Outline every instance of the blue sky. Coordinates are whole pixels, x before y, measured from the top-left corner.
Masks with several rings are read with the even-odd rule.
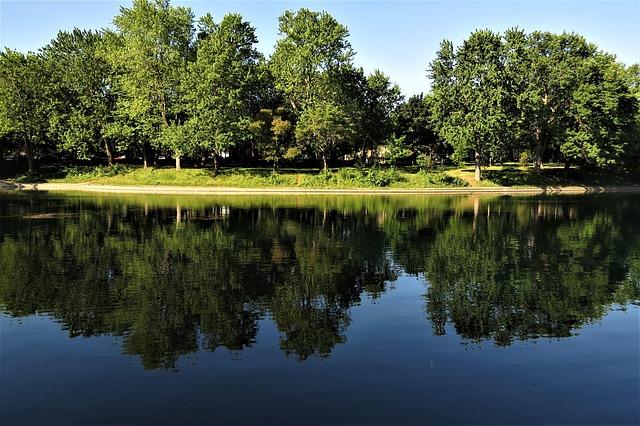
[[[190,6],[197,17],[210,11],[217,19],[229,11],[239,12],[256,27],[259,40],[259,49],[266,55],[270,54],[277,39],[277,18],[284,10],[302,7],[328,11],[349,28],[351,42],[357,53],[355,62],[369,72],[378,68],[388,74],[408,95],[428,90],[427,67],[444,37],[458,44],[474,29],[487,28],[498,31],[517,25],[525,30],[572,31],[580,33],[606,51],[616,54],[620,61],[628,64],[640,61],[640,0],[616,1],[472,1],[332,1],[328,2],[306,1],[176,1],[172,3]],[[74,26],[90,29],[109,27],[120,5],[128,6],[130,1],[12,1],[0,0],[0,45],[23,51],[36,50],[53,38],[59,29],[71,30]]]

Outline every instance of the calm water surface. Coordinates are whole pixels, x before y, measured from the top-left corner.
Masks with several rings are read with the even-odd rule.
[[[385,424],[412,423],[638,423],[640,419],[640,196],[505,197],[299,196],[190,198],[183,197],[17,194],[0,196],[0,424],[196,423]]]

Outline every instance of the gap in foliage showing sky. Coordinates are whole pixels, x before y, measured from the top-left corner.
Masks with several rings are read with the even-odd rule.
[[[190,6],[197,18],[210,11],[217,21],[227,12],[238,12],[256,28],[259,39],[258,48],[267,56],[271,54],[278,36],[277,19],[285,10],[305,7],[315,10],[326,10],[349,28],[351,43],[356,52],[355,63],[369,73],[378,67],[402,87],[405,96],[429,91],[429,84],[426,71],[442,39],[451,39],[457,46],[475,29],[488,28],[497,32],[517,26],[527,31],[577,32],[598,45],[600,49],[615,54],[620,62],[627,64],[640,62],[640,0],[608,1],[365,1],[200,1],[172,1],[174,5]],[[54,37],[59,30],[70,30],[74,28],[93,29],[112,27],[112,18],[118,13],[120,5],[129,7],[130,1],[12,1],[0,0],[0,46],[25,51],[36,51]]]

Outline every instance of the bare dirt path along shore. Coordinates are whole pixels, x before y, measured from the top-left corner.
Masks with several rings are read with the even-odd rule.
[[[324,189],[290,188],[257,188],[165,186],[143,185],[133,186],[105,185],[82,183],[18,183],[6,181],[0,181],[0,189],[19,191],[77,191],[117,193],[206,195],[225,194],[243,195],[248,194],[407,194],[474,194],[478,193],[499,194],[562,194],[611,193],[640,193],[640,186],[583,186],[515,187],[476,187],[454,188],[423,188],[409,189],[397,188]]]

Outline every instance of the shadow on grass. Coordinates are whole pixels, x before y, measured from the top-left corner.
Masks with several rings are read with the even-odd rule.
[[[605,170],[599,171],[590,171],[573,168],[569,169],[559,168],[555,168],[541,169],[538,174],[532,169],[506,168],[500,170],[488,170],[484,172],[484,177],[489,180],[501,186],[532,186],[547,187],[570,186],[583,186],[587,187],[596,186],[624,185],[635,184],[639,183],[638,178],[627,174],[623,174]]]

